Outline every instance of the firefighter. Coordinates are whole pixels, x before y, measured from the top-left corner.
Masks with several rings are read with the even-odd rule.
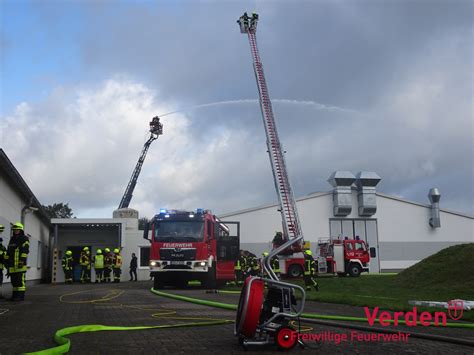
[[[6,255],[7,275],[11,280],[13,291],[11,301],[24,301],[25,293],[26,291],[25,276],[27,269],[27,259],[29,252],[29,242],[28,238],[24,233],[24,227],[22,223],[16,222],[12,227],[13,234],[9,242]]]
[[[94,258],[94,266],[96,277],[95,283],[100,283],[104,282],[103,276],[104,272],[104,256],[101,249],[97,249],[96,254]]]
[[[1,292],[1,288],[3,283],[3,271],[5,260],[6,253],[6,249],[3,245],[3,240],[1,236],[4,230],[4,226],[0,224],[0,299],[4,297],[3,296]]]
[[[312,256],[312,254],[311,250],[306,250],[304,254],[304,281],[306,290],[311,290],[311,286],[313,286],[317,292],[318,290],[319,292],[319,286],[317,282],[314,277],[315,275],[316,267],[316,263]]]
[[[86,283],[91,281],[90,278],[90,271],[91,267],[90,258],[90,252],[88,247],[84,247],[80,255],[80,259],[79,261],[81,268],[81,283]]]
[[[68,250],[67,250],[64,257],[62,259],[62,267],[65,277],[65,283],[68,284],[72,284],[73,282],[73,262],[72,251]]]
[[[280,278],[280,271],[281,273],[278,256],[274,255],[270,262],[270,264],[271,268],[278,278]],[[266,251],[262,253],[262,257],[263,255],[262,262],[262,269],[263,267],[263,257],[264,258],[268,256],[270,254]]]
[[[117,247],[114,251],[113,261],[112,263],[114,279],[114,283],[119,283],[120,281],[121,270],[122,262],[122,258],[120,254],[120,251]]]
[[[234,264],[235,281],[237,285],[241,285],[243,284],[244,276],[243,270],[245,267],[245,259],[243,250],[240,250],[239,256],[236,260]]]
[[[113,259],[109,248],[105,248],[104,263],[104,282],[108,283],[111,282],[112,263]]]
[[[275,235],[272,241],[274,249],[280,246],[284,243],[283,235],[282,232],[277,232],[279,231],[275,232]]]
[[[256,256],[256,255],[250,252],[248,252],[247,264],[249,272],[251,276],[258,276],[258,275],[260,271],[260,265]]]

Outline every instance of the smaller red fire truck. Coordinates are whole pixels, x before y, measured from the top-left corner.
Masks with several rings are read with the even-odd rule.
[[[319,239],[315,255],[318,266],[318,274],[328,274],[333,273],[339,276],[345,276],[348,274],[353,277],[359,277],[361,272],[369,272],[369,267],[370,257],[366,242],[355,238],[357,239]],[[302,251],[295,253],[289,253],[285,255],[279,255],[281,274],[288,277],[295,278],[302,276],[304,268],[304,255]],[[309,249],[309,245],[307,241],[305,249]]]
[[[166,285],[181,286],[186,286],[189,281],[198,280],[208,288],[214,288],[218,285],[234,280],[234,264],[239,255],[240,243],[240,222],[222,222],[208,210],[198,209],[193,212],[161,209],[159,214],[155,215],[146,226],[144,232],[144,238],[150,240],[150,269],[151,275],[154,279],[154,288],[159,289]]]

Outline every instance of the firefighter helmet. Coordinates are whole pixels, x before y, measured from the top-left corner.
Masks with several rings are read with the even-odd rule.
[[[311,255],[310,256],[312,255],[311,249],[310,251],[309,249],[305,251],[306,256],[307,255]]]
[[[115,249],[114,250],[115,255],[116,254],[120,252],[121,251],[117,248]]]
[[[72,255],[72,251],[68,250],[66,251],[66,255],[71,256]]]
[[[83,251],[89,251],[89,248],[87,246],[83,248]]]
[[[14,230],[24,230],[24,227],[22,223],[21,222],[18,222],[14,223],[11,229]]]
[[[108,253],[110,252],[110,249],[109,248],[105,248],[105,252]]]
[[[4,231],[4,225],[0,224],[0,233]]]
[[[269,253],[265,251],[266,252],[261,253],[263,254],[261,255],[265,257],[269,255]]]
[[[102,255],[102,250],[101,249],[97,249],[96,253],[100,255],[101,253]]]

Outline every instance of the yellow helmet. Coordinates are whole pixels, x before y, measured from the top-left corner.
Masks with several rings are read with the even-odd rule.
[[[11,229],[14,230],[24,230],[24,227],[22,223],[21,222],[18,222],[14,223]]]
[[[0,233],[4,231],[4,225],[0,224]]]
[[[109,248],[105,248],[105,252],[108,253],[110,252],[110,249]]]
[[[114,253],[116,253],[116,254],[120,252],[120,251],[117,247],[115,250],[114,248]]]
[[[83,249],[84,251],[88,251],[90,249],[88,247],[84,247]]]
[[[310,251],[309,249],[305,251],[306,256],[307,255],[311,255],[310,256],[312,255],[311,249]]]
[[[265,251],[266,252],[261,253],[263,254],[261,255],[265,257],[269,255],[269,253]]]
[[[66,255],[71,256],[72,255],[72,251],[68,250],[66,251]]]
[[[96,253],[100,255],[101,253],[102,255],[102,250],[101,249],[97,249]]]

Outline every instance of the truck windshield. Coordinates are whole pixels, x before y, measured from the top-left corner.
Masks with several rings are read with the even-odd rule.
[[[160,221],[155,223],[155,241],[164,242],[197,242],[203,240],[203,231],[204,223],[201,221]]]

